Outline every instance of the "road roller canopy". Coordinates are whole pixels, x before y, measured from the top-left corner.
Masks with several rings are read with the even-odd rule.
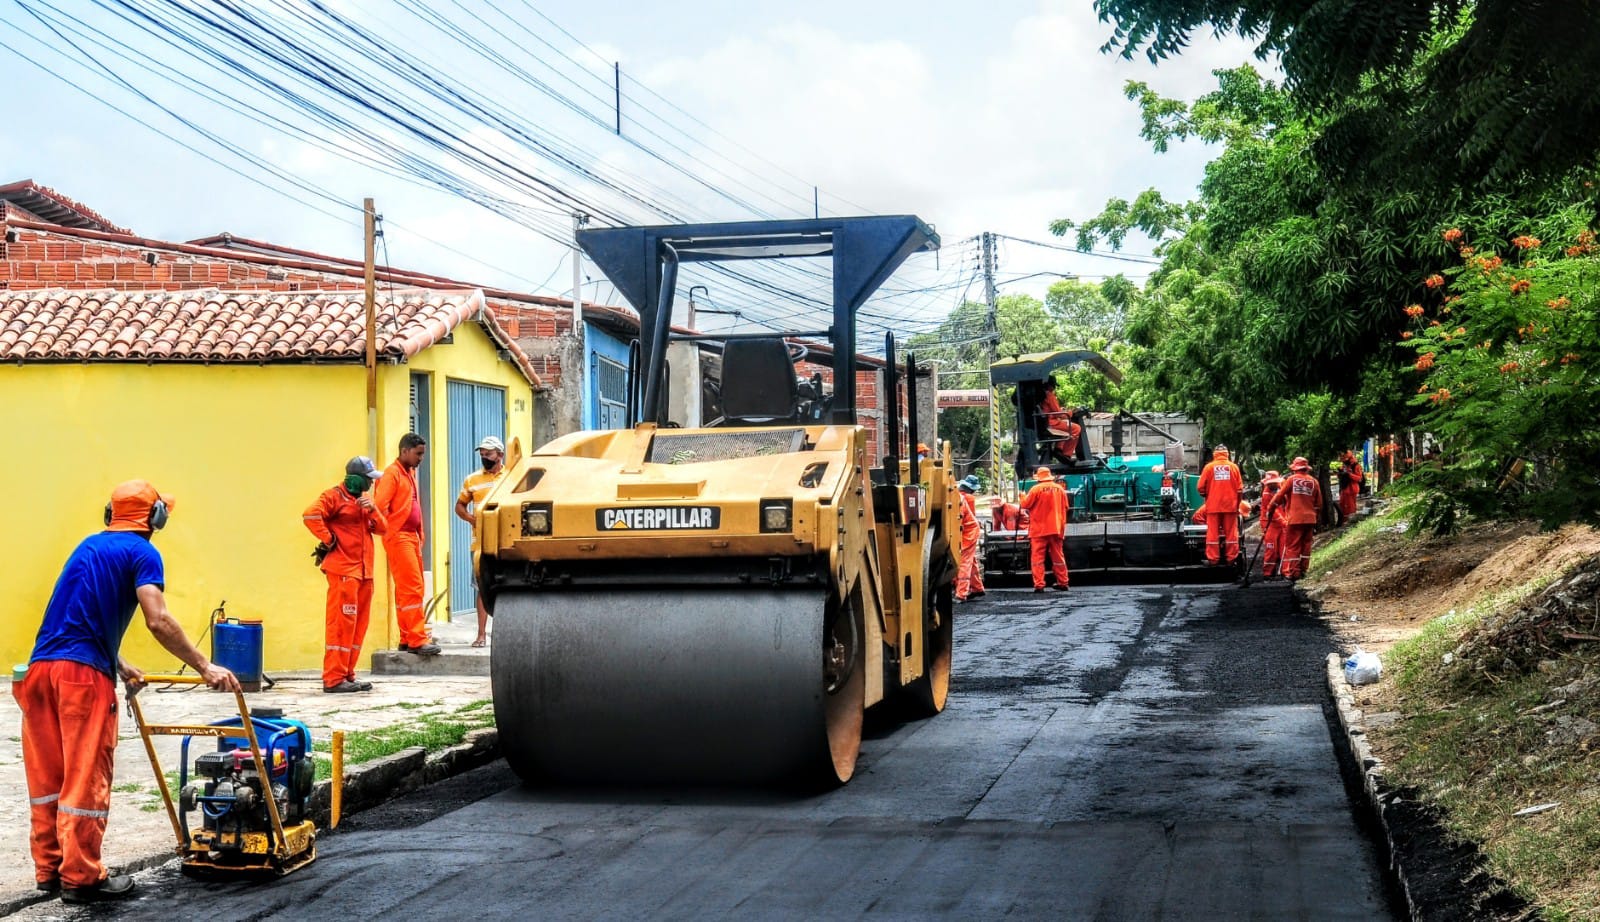
[[[1100,371],[1113,382],[1119,384],[1123,381],[1120,371],[1099,353],[1088,350],[1064,350],[1063,351],[1032,353],[997,361],[990,366],[990,379],[994,384],[1043,381],[1055,371],[1081,363],[1086,363]]]
[[[678,269],[680,263],[826,257],[831,259],[833,291],[831,324],[826,330],[795,331],[787,334],[826,339],[833,350],[834,386],[831,414],[833,422],[849,424],[855,422],[855,312],[912,253],[938,249],[939,236],[917,216],[900,215],[585,229],[577,231],[577,242],[640,315],[639,367],[641,376],[638,420],[660,420],[664,398],[665,361]],[[749,337],[708,335],[688,337],[730,342]],[[785,336],[768,332],[764,337]]]

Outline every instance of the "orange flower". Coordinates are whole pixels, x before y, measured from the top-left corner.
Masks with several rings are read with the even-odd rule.
[[[1424,281],[1425,288],[1434,289],[1444,286],[1445,281],[1442,275],[1436,273],[1427,277]]]
[[[1464,327],[1459,327],[1454,331],[1454,335],[1461,336],[1465,334]]]
[[[1480,258],[1480,267],[1485,271],[1492,271],[1500,268],[1503,263],[1502,258],[1497,255]]]
[[[1516,237],[1511,241],[1516,248],[1525,250],[1539,247],[1542,243],[1538,238],[1526,235]]]
[[[1588,246],[1576,245],[1567,247],[1564,252],[1568,258],[1580,256],[1588,252]]]
[[[1531,281],[1526,279],[1517,279],[1511,283],[1510,290],[1512,295],[1520,295],[1528,292],[1531,288]]]
[[[1585,229],[1578,234],[1577,239],[1580,244],[1589,244],[1594,242],[1596,238],[1595,233],[1591,230]]]
[[[1509,373],[1518,370],[1520,367],[1519,363],[1512,361],[1508,361],[1500,366],[1499,369],[1502,373]]]
[[[1579,360],[1580,358],[1579,354],[1570,352],[1563,356],[1560,362],[1563,366]]]
[[[1446,388],[1440,388],[1429,396],[1430,401],[1436,404],[1447,402],[1450,398],[1450,391]],[[1406,463],[1411,463],[1409,457]]]
[[[1440,321],[1435,319],[1435,320],[1430,321],[1429,326],[1432,327],[1437,327],[1441,325]]]
[[[1430,385],[1424,384],[1418,388],[1417,393],[1420,394],[1425,393],[1430,390]]]
[[[1455,243],[1462,239],[1464,235],[1463,231],[1458,228],[1452,228],[1443,232],[1442,236],[1444,240],[1451,243]]]
[[[1423,353],[1418,358],[1414,366],[1417,371],[1422,372],[1428,371],[1435,363],[1434,353]]]
[[[1475,248],[1470,246],[1464,246],[1460,248],[1460,253],[1463,258],[1469,258],[1475,254]]]
[[[1546,302],[1547,307],[1553,310],[1564,310],[1570,306],[1570,301],[1566,296],[1562,296]]]
[[[1409,331],[1405,331],[1401,333],[1401,340],[1407,340],[1413,338],[1413,334]]]
[[[1413,304],[1405,308],[1404,311],[1407,315],[1414,318],[1421,316],[1424,312],[1424,308],[1419,305]]]

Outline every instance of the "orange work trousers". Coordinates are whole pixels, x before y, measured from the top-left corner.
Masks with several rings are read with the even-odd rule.
[[[1069,584],[1069,576],[1064,554],[1064,536],[1047,534],[1030,536],[1032,577],[1035,590],[1045,588],[1045,572],[1047,558],[1053,573],[1056,585],[1063,588]]]
[[[31,849],[38,883],[59,879],[65,887],[91,887],[107,876],[100,854],[109,809],[118,716],[114,680],[90,666],[73,661],[55,660],[30,663],[25,680],[12,688],[23,716],[22,749],[31,813]]]
[[[1285,526],[1278,522],[1273,522],[1264,529],[1262,541],[1262,577],[1271,577],[1277,574],[1281,557],[1283,530]]]
[[[1338,506],[1341,512],[1342,520],[1347,521],[1357,513],[1358,495],[1356,487],[1352,485],[1348,487],[1341,487],[1338,500]]]
[[[1304,575],[1309,564],[1315,524],[1295,525],[1291,524],[1284,527],[1280,575],[1292,580],[1298,579]]]
[[[363,642],[369,625],[371,601],[374,589],[374,580],[329,573],[325,617],[325,650],[322,676],[324,687],[331,687],[355,679]]]
[[[958,599],[966,599],[973,593],[982,593],[986,591],[983,582],[983,561],[978,552],[977,541],[975,537],[971,542],[962,539],[960,547],[960,559],[955,594]]]
[[[1206,553],[1207,561],[1214,565],[1222,562],[1224,550],[1227,562],[1232,563],[1236,561],[1240,553],[1239,518],[1237,512],[1227,513],[1208,513],[1206,515]]]
[[[401,530],[386,535],[384,543],[390,571],[393,579],[397,620],[402,644],[413,647],[424,645],[430,641],[424,621],[425,591],[423,574],[422,539],[420,533]]]

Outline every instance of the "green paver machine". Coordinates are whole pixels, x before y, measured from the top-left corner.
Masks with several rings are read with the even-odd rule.
[[[1167,579],[1175,569],[1204,566],[1204,528],[1189,521],[1202,500],[1196,488],[1197,475],[1186,455],[1201,449],[1199,425],[1185,421],[1186,439],[1175,433],[1173,425],[1125,411],[1094,417],[1086,410],[1067,410],[1053,421],[1043,406],[1053,390],[1054,373],[1085,363],[1120,384],[1121,372],[1100,354],[1085,349],[1026,354],[990,365],[991,400],[1009,399],[1016,409],[1014,481],[1019,499],[1034,485],[1036,468],[1046,465],[1067,489],[1072,501],[1065,550],[1072,571],[1113,571],[1136,577],[1143,569]],[[1025,527],[1017,531],[991,529],[985,539],[985,570],[1000,575],[1029,572],[1029,549]],[[1058,430],[1067,415],[1083,429],[1074,443],[1052,431],[1052,421]],[[1097,453],[1094,442],[1108,443]]]

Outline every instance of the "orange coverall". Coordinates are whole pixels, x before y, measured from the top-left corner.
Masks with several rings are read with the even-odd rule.
[[[384,547],[394,587],[397,620],[402,644],[412,648],[431,642],[425,624],[425,594],[422,557],[423,525],[408,527],[415,504],[419,503],[415,471],[396,461],[388,466],[376,487],[374,501],[385,522]]]
[[[993,525],[993,531],[1016,531],[1027,525],[1027,521],[1016,504],[997,502],[992,505]]]
[[[1206,516],[1206,556],[1209,564],[1215,565],[1221,562],[1225,550],[1227,563],[1234,563],[1240,554],[1239,531],[1239,504],[1243,478],[1239,468],[1228,459],[1226,454],[1219,453],[1202,469],[1196,487],[1205,500]]]
[[[961,505],[959,514],[960,528],[960,560],[955,595],[957,599],[965,601],[972,593],[982,594],[986,592],[982,579],[983,561],[977,550],[982,528],[975,514],[974,497],[970,494],[960,491],[959,496]]]
[[[1064,554],[1064,538],[1068,516],[1069,498],[1061,484],[1053,479],[1038,482],[1022,500],[1021,507],[1029,516],[1028,531],[1030,543],[1033,584],[1036,590],[1045,588],[1045,565],[1048,557],[1057,588],[1066,588],[1070,582]]]
[[[1362,488],[1364,479],[1364,469],[1353,453],[1345,453],[1340,473],[1340,487],[1338,503],[1342,518],[1346,520],[1354,516],[1357,510],[1358,497]]]
[[[1277,573],[1281,556],[1284,531],[1286,524],[1286,508],[1281,506],[1272,510],[1271,499],[1281,489],[1282,481],[1278,483],[1263,485],[1262,514],[1262,577],[1272,577]]]
[[[1077,444],[1081,435],[1082,427],[1071,419],[1059,402],[1054,392],[1047,391],[1040,405],[1040,412],[1045,418],[1048,431],[1059,440],[1051,445],[1054,454],[1063,461],[1070,461],[1076,457]]]
[[[333,687],[344,681],[354,681],[364,638],[369,624],[375,573],[375,551],[372,535],[386,533],[386,521],[376,509],[368,514],[342,484],[323,492],[303,514],[304,524],[320,542],[334,546],[319,565],[328,582],[325,616],[324,688]]]
[[[1286,479],[1282,487],[1269,503],[1265,514],[1270,515],[1279,508],[1283,508],[1285,521],[1280,568],[1280,575],[1294,581],[1304,575],[1310,559],[1313,532],[1323,505],[1320,485],[1316,479],[1307,473],[1295,472]]]

